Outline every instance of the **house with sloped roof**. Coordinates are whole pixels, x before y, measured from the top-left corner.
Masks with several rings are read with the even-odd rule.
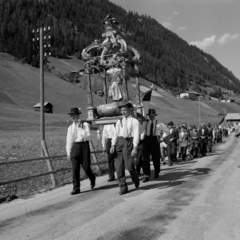
[[[230,122],[240,122],[240,113],[228,113],[225,118],[225,121]]]
[[[44,105],[44,112],[47,113],[53,113],[53,105],[49,102],[45,102]],[[40,112],[40,107],[41,109],[40,103],[38,103],[34,106],[34,110],[38,112]]]

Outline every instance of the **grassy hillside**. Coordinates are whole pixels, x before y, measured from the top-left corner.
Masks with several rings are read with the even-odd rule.
[[[0,116],[0,129],[11,129],[39,127],[39,113],[34,111],[33,106],[39,102],[39,69],[34,68],[26,64],[22,64],[14,59],[11,55],[0,53],[0,105],[1,109]],[[83,62],[74,57],[66,59],[49,58],[49,65],[55,69],[50,73],[45,73],[45,101],[52,102],[54,114],[46,114],[46,126],[65,126],[69,118],[67,114],[71,107],[81,107],[83,110],[83,118],[86,118],[87,97],[87,93],[83,86],[86,84],[86,75],[80,78],[80,87],[74,85],[61,79],[57,76],[59,72],[67,73],[73,70],[78,70],[83,68]],[[154,85],[154,90],[152,95],[151,107],[155,108],[158,114],[158,121],[166,123],[171,120],[178,124],[185,122],[189,124],[198,124],[199,102],[176,98],[167,90]],[[201,105],[201,116],[202,122],[210,122],[214,124],[219,122],[218,112],[222,112],[223,108],[227,108],[227,112],[239,112],[239,105],[232,103],[223,103],[212,101],[204,101]],[[134,101],[136,97],[135,84],[135,79],[131,78],[128,82],[128,86],[130,98]],[[93,75],[93,89],[101,88],[102,84],[100,75]],[[141,88],[141,93],[146,92],[152,84],[146,80],[141,78],[140,80]],[[103,103],[103,98],[93,93],[94,101],[94,107]]]

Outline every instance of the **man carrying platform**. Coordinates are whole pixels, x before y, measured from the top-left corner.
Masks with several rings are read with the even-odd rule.
[[[115,162],[117,175],[119,183],[120,190],[119,194],[122,195],[128,193],[128,187],[126,181],[125,172],[125,168],[128,170],[134,183],[136,188],[140,187],[139,186],[139,178],[134,165],[134,158],[137,154],[137,148],[139,141],[139,121],[135,118],[131,116],[131,110],[134,106],[129,102],[123,102],[119,104],[119,107],[123,116],[123,119],[117,121],[116,125],[116,129],[112,139],[112,145],[110,151],[113,154],[116,149],[117,158]]]
[[[144,153],[143,166],[144,177],[142,181],[143,183],[148,182],[150,177],[150,155],[152,158],[155,172],[154,177],[155,179],[159,178],[160,168],[160,159],[161,155],[160,150],[160,145],[158,141],[158,136],[160,136],[160,131],[157,126],[157,120],[154,119],[157,115],[155,111],[155,109],[149,109],[148,115],[149,119],[146,124],[145,132],[145,136],[143,142],[143,155]]]
[[[68,128],[66,143],[67,158],[72,164],[73,191],[72,190],[71,195],[80,194],[80,164],[90,180],[91,185],[90,186],[92,190],[95,186],[96,177],[93,173],[90,166],[91,165],[90,150],[89,143],[90,131],[89,124],[79,119],[81,112],[78,108],[71,108],[69,115],[71,116],[73,123]]]

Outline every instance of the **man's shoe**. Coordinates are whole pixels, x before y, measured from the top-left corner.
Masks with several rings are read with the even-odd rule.
[[[96,176],[94,176],[94,180],[91,181],[91,189],[94,189],[96,180]]]
[[[145,183],[149,181],[149,178],[143,178],[142,182]]]
[[[119,195],[123,195],[128,193],[128,190],[120,190]]]
[[[140,184],[140,182],[138,178],[136,181],[135,179],[135,187],[138,188]]]
[[[154,177],[154,179],[158,179],[159,178],[159,174],[155,174]]]
[[[115,181],[115,178],[110,178],[106,181],[110,182]]]
[[[69,194],[74,195],[80,194],[80,190],[74,190]]]

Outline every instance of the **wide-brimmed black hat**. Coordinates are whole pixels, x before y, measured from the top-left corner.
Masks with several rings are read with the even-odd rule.
[[[155,116],[159,114],[156,114],[155,109],[149,109],[148,113],[146,114],[150,116]]]
[[[77,114],[81,114],[82,112],[81,113],[81,108],[71,108],[69,113],[67,114],[70,115]]]
[[[171,121],[166,125],[169,126],[173,126],[175,124]]]
[[[118,108],[126,107],[130,108],[134,108],[133,107],[132,103],[131,103],[127,101],[124,101],[118,104]]]

